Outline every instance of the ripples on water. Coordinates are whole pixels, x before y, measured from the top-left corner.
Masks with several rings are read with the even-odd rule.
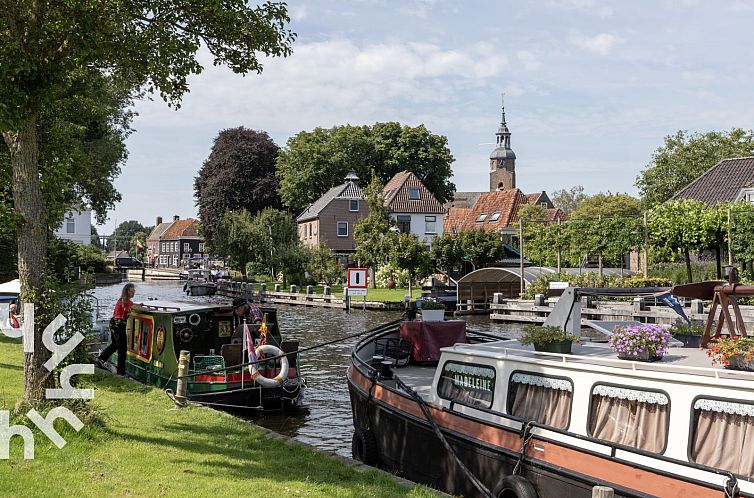
[[[358,338],[354,338],[302,354],[301,362],[301,374],[306,378],[308,386],[306,390],[302,409],[294,412],[280,413],[265,413],[253,419],[258,424],[319,448],[350,456],[350,443],[353,430],[349,397],[346,381],[346,369],[349,363],[350,353]],[[278,309],[278,318],[282,334],[287,339],[299,340],[302,348],[330,341],[347,335],[366,330],[400,317],[400,313],[390,312],[354,311],[347,313],[338,309],[280,305]],[[183,282],[133,282],[136,287],[135,303],[146,302],[151,299],[191,302],[227,302],[231,300],[220,297],[188,297],[182,290]],[[492,323],[487,316],[470,316],[465,318],[470,329],[502,336],[518,335],[515,326]],[[103,309],[104,316],[110,316],[115,303],[120,295],[122,284],[96,288],[94,293]]]

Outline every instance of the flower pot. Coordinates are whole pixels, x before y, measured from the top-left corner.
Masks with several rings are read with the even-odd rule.
[[[443,321],[444,319],[445,310],[441,309],[429,309],[425,310],[421,310],[422,321]]]
[[[738,355],[729,358],[729,364],[724,366],[725,369],[736,370],[750,371],[754,371],[754,360],[747,360],[744,356]]]
[[[688,334],[676,334],[672,336],[677,340],[683,343],[684,347],[691,348],[699,348],[701,343],[702,335]]]
[[[571,353],[572,341],[568,340],[564,340],[562,341],[552,342],[541,344],[534,344],[534,348],[536,351],[569,354]]]
[[[657,361],[662,359],[662,356],[658,356],[655,352],[647,350],[638,353],[634,355],[625,353],[619,353],[618,356],[619,359],[634,361],[647,362],[652,362]]]

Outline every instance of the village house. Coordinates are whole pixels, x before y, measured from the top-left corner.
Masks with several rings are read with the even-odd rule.
[[[674,195],[673,200],[692,199],[703,202],[709,206],[721,203],[736,202],[742,200],[754,203],[754,157],[724,159],[713,166],[684,188]]]
[[[434,238],[442,235],[445,212],[444,207],[413,172],[403,171],[396,174],[385,186],[383,190],[384,203],[390,212],[390,216],[400,232],[414,234],[429,248]]]
[[[198,233],[198,220],[190,218],[182,220],[176,215],[171,223],[162,223],[162,218],[158,216],[156,225],[147,239],[147,248],[149,261],[156,267],[169,268],[181,268],[190,257],[205,257],[204,239]]]
[[[68,240],[83,245],[91,245],[91,209],[74,210],[74,209],[67,212],[66,213],[62,226],[54,231],[54,235],[58,238],[64,240]]]
[[[359,178],[351,171],[345,178],[345,183],[332,188],[308,207],[297,219],[299,238],[306,247],[316,247],[322,242],[339,255],[348,255],[354,253],[356,249],[353,231],[356,224],[368,215],[369,208],[359,185]]]

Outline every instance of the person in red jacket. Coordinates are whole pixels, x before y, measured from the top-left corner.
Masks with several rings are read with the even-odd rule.
[[[102,351],[98,357],[98,362],[102,365],[107,362],[116,350],[118,354],[117,361],[117,374],[124,376],[127,351],[127,344],[126,329],[127,319],[133,305],[132,299],[135,294],[135,287],[133,283],[128,283],[123,287],[121,296],[116,303],[113,315],[110,321],[111,343]]]

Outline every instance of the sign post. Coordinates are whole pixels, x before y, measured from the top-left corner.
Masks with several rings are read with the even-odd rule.
[[[363,309],[366,309],[366,300],[368,285],[368,269],[364,268],[350,268],[348,271],[348,279],[345,291],[350,305],[350,296],[363,296]]]

